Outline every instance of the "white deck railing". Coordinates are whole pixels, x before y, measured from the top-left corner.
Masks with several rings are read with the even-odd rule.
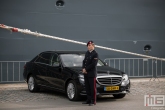
[[[106,58],[104,61],[111,67],[121,70],[126,73],[131,77],[161,77],[165,76],[165,61],[156,60],[148,58]]]
[[[27,61],[0,61],[0,83],[7,82],[23,82],[23,68]]]
[[[156,60],[147,58],[106,58],[104,61],[111,67],[121,70],[129,75],[129,77],[164,77],[165,75],[165,61]],[[0,61],[0,83],[17,82],[22,82],[24,81],[23,77],[23,73],[24,65],[25,65],[27,61]]]

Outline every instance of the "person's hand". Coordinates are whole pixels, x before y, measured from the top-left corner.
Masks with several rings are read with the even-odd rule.
[[[85,67],[82,71],[82,73],[87,74],[86,69],[85,71]]]
[[[82,71],[82,73],[85,73],[85,68],[83,68]]]

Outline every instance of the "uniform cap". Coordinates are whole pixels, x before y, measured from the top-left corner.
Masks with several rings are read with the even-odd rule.
[[[92,41],[88,41],[87,43],[87,47],[89,44],[94,44],[94,42]]]

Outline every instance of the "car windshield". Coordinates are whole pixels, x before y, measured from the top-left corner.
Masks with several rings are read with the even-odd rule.
[[[84,59],[85,55],[83,54],[61,54],[60,56],[63,64],[65,65],[63,66],[70,67],[82,67],[82,63]],[[97,66],[104,66],[104,63],[100,60],[98,60]]]

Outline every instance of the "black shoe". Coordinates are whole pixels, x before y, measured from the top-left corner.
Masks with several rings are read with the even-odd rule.
[[[90,101],[85,101],[87,102],[83,102],[82,104],[90,104]]]
[[[97,104],[95,103],[89,103],[89,106],[93,106]]]

